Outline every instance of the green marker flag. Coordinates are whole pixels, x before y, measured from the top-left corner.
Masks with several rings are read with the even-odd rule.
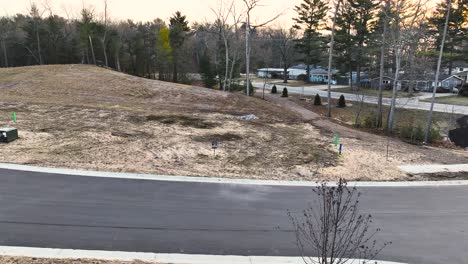
[[[16,124],[17,120],[16,112],[12,112],[12,119]]]
[[[337,146],[338,145],[339,139],[338,135],[335,135],[334,140],[334,145]]]

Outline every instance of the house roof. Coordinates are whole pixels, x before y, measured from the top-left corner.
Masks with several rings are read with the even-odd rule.
[[[468,71],[462,71],[464,72],[460,72],[453,75],[455,75],[460,77],[464,77],[468,76]]]
[[[455,78],[463,81],[464,80],[460,77],[456,75],[452,75],[442,80],[443,81],[453,78]]]
[[[272,72],[276,72],[281,71],[281,72],[285,70],[281,68],[260,68],[262,69],[258,69],[257,71]]]

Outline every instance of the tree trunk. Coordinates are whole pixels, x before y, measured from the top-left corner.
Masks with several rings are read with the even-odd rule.
[[[333,54],[334,42],[334,38],[336,22],[337,16],[341,2],[341,0],[338,0],[336,7],[334,16],[333,20],[331,36],[330,41],[329,53],[328,68],[328,76],[327,103],[328,101],[327,110],[327,117],[331,117],[331,88],[332,68]]]
[[[388,23],[387,17],[385,17],[384,20],[384,25],[382,37],[382,41],[380,61],[379,85],[378,101],[377,120],[377,128],[381,128],[383,125],[383,87],[385,56],[385,48],[386,38]],[[387,0],[385,6],[385,10],[388,10],[389,4],[389,0]]]
[[[107,67],[109,67],[108,62],[108,60],[106,48],[105,39],[101,39],[101,42],[103,50],[105,65]]]
[[[41,53],[41,49],[40,40],[39,33],[37,28],[37,24],[36,26],[36,36],[37,46],[38,52],[39,64],[42,65],[43,63],[43,61]]]
[[[6,40],[2,39],[2,46],[4,57],[4,66],[6,67],[10,66],[8,64],[8,56],[6,46],[5,41]]]
[[[225,73],[223,85],[223,91],[226,91],[228,75],[229,71],[229,48],[227,39],[225,35],[224,28],[223,29],[223,34],[222,32],[223,38],[225,49]]]
[[[228,91],[231,91],[231,87],[233,75],[237,59],[238,53],[239,52],[234,52],[229,75],[228,84]]]
[[[116,59],[116,67],[117,71],[121,72],[120,57],[119,59],[120,55],[119,57],[119,52],[117,51],[115,55]]]
[[[177,83],[178,81],[178,61],[176,57],[177,57],[177,54],[174,54],[174,60],[173,71],[172,82]]]
[[[283,83],[288,83],[288,65],[286,64],[284,64],[283,73]]]
[[[393,131],[395,115],[396,106],[397,88],[398,88],[399,74],[401,63],[401,47],[397,47],[396,53],[395,56],[395,65],[396,63],[395,77],[393,87],[393,88],[390,111],[388,120],[387,129],[387,130],[389,134]]]
[[[249,18],[247,18],[246,25],[246,49],[246,95],[249,96],[250,96],[250,23]]]
[[[91,51],[92,53],[92,57],[94,65],[96,65],[96,61],[93,45],[92,40],[90,35],[88,35],[89,40],[90,44]]]
[[[430,110],[428,116],[428,120],[425,137],[425,142],[428,143],[430,134],[432,128],[433,110],[435,102],[435,96],[437,89],[438,84],[441,65],[442,60],[445,41],[446,39],[447,31],[449,20],[451,9],[451,5],[452,1],[448,0],[448,7],[445,24],[444,28],[443,37],[441,45],[440,50],[437,66],[436,74],[435,79],[435,83],[432,96]]]

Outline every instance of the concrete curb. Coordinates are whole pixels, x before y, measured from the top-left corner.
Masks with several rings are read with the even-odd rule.
[[[80,176],[93,177],[128,179],[150,180],[157,181],[185,182],[202,183],[217,183],[226,184],[249,185],[283,186],[300,187],[315,187],[320,184],[316,182],[304,181],[288,181],[266,180],[238,179],[221,178],[201,177],[176,176],[127,173],[105,172],[101,171],[81,170],[58,168],[51,168],[5,163],[0,163],[0,169],[34,172],[57,174]],[[416,187],[439,186],[468,186],[468,180],[456,180],[452,181],[437,181],[405,182],[349,182],[348,186],[365,187]],[[335,183],[331,181],[330,185],[334,185]]]
[[[61,259],[90,259],[128,261],[139,260],[139,261],[165,263],[180,264],[303,264],[304,260],[300,257],[279,257],[257,256],[232,256],[210,255],[176,254],[167,254],[151,253],[133,252],[111,251],[80,250],[66,249],[41,248],[25,247],[18,247],[0,246],[0,255],[7,256],[40,258]],[[404,264],[404,263],[381,261],[375,261],[349,260],[344,264],[362,264],[366,263],[379,264]]]

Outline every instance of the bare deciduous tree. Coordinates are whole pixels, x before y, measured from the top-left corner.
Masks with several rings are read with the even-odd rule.
[[[278,14],[272,18],[262,23],[255,25],[251,25],[251,13],[256,7],[260,6],[259,4],[260,0],[243,0],[246,7],[245,16],[246,16],[245,29],[246,63],[246,92],[247,96],[250,96],[250,55],[251,51],[250,34],[251,29],[262,27],[272,22],[282,15],[282,13]]]
[[[383,81],[384,77],[385,55],[386,45],[386,40],[388,25],[388,14],[390,7],[390,0],[385,0],[383,7],[382,5],[384,15],[383,22],[382,42],[381,45],[380,63],[379,76],[379,88],[378,99],[377,122],[377,128],[381,128],[383,125],[383,93],[384,85]]]
[[[222,86],[223,91],[226,91],[227,87],[229,71],[229,44],[228,35],[231,28],[227,22],[229,17],[233,10],[234,6],[234,2],[226,3],[222,0],[219,3],[219,4],[217,9],[211,9],[214,14],[215,14],[216,18],[216,23],[219,27],[219,33],[223,41],[225,52],[225,71],[223,83],[223,88]]]
[[[437,68],[435,77],[435,81],[433,91],[430,109],[428,117],[428,121],[425,136],[425,142],[429,142],[429,137],[431,132],[433,115],[433,110],[435,102],[435,94],[437,90],[438,86],[439,78],[440,71],[442,58],[443,56],[444,46],[446,38],[450,15],[452,2],[451,0],[447,0],[448,4],[446,19],[444,29],[442,41],[441,43],[439,56],[437,64]]]
[[[107,49],[107,42],[106,44],[108,33],[108,0],[104,0],[104,6],[103,25],[103,35],[100,37],[100,41],[102,46],[104,58],[105,66],[107,67],[109,66],[108,62]]]
[[[363,260],[375,259],[384,247],[392,242],[386,242],[382,244],[378,244],[375,236],[381,229],[371,229],[372,217],[370,214],[359,214],[359,201],[360,194],[355,187],[349,189],[345,181],[341,180],[335,186],[328,186],[325,182],[313,190],[316,198],[309,208],[306,209],[302,212],[301,217],[294,216],[290,211],[288,214],[291,220],[295,231],[297,244],[305,263],[310,264],[344,264],[351,258]]]
[[[395,9],[393,18],[391,24],[392,39],[395,59],[395,69],[393,90],[387,127],[389,134],[393,131],[395,121],[396,101],[398,89],[401,88],[400,76],[400,72],[403,68],[402,63],[403,56],[408,52],[409,44],[413,41],[414,33],[417,23],[421,23],[422,19],[427,11],[423,7],[425,6],[426,2],[422,0],[418,0],[415,4],[408,0],[394,0]]]

